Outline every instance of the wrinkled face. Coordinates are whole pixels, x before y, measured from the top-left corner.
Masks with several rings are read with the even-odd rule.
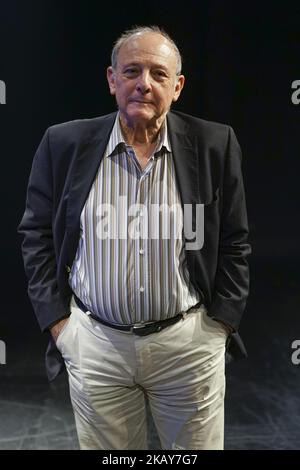
[[[145,125],[156,122],[161,118],[163,119],[170,107],[172,102],[177,100],[184,85],[184,75],[176,76],[177,61],[175,52],[166,38],[157,33],[146,33],[136,35],[126,41],[119,50],[116,70],[109,66],[107,70],[107,77],[111,94],[115,96],[121,115],[130,126],[137,123]]]

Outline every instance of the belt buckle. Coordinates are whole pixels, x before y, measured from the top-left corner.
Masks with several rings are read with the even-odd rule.
[[[131,332],[132,332],[135,334],[143,336],[150,333],[147,333],[147,331],[149,332],[153,332],[152,328],[150,327],[156,322],[147,322],[143,323],[138,323],[134,324],[131,328]],[[145,333],[142,333],[143,330],[145,330]]]
[[[135,330],[136,328],[137,330],[145,327],[145,324],[141,323],[137,323],[135,324],[131,327],[131,331]]]

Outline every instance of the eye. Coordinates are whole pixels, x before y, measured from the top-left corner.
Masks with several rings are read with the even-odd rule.
[[[129,67],[125,69],[123,73],[124,73],[124,75],[129,77],[134,76],[136,76],[138,73],[139,72],[137,68],[135,67]]]
[[[154,70],[153,72],[154,76],[155,76],[162,79],[165,78],[167,78],[167,75],[165,71],[163,70]]]

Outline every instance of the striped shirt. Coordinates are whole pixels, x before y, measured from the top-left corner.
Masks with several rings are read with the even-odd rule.
[[[70,273],[69,282],[73,291],[93,314],[111,323],[124,324],[163,320],[174,316],[199,302],[200,297],[190,282],[185,255],[183,232],[183,213],[179,192],[176,185],[175,171],[167,129],[167,120],[162,126],[156,148],[142,171],[132,146],[127,145],[123,137],[118,113],[108,144],[89,194],[82,211],[80,221],[80,236],[78,248]]]

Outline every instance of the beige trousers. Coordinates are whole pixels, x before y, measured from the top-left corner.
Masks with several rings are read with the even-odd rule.
[[[147,395],[151,411],[161,444],[162,449],[223,449],[224,433],[224,409],[225,377],[224,372],[226,332],[223,326],[209,317],[204,306],[187,314],[185,318],[159,332],[142,337],[105,326],[94,320],[86,313],[80,310],[72,298],[71,307],[71,316],[64,326],[57,340],[57,346],[64,358],[68,372],[71,402],[73,407],[79,441],[81,449],[103,449],[108,450],[137,449],[147,449],[147,435],[145,397]]]

